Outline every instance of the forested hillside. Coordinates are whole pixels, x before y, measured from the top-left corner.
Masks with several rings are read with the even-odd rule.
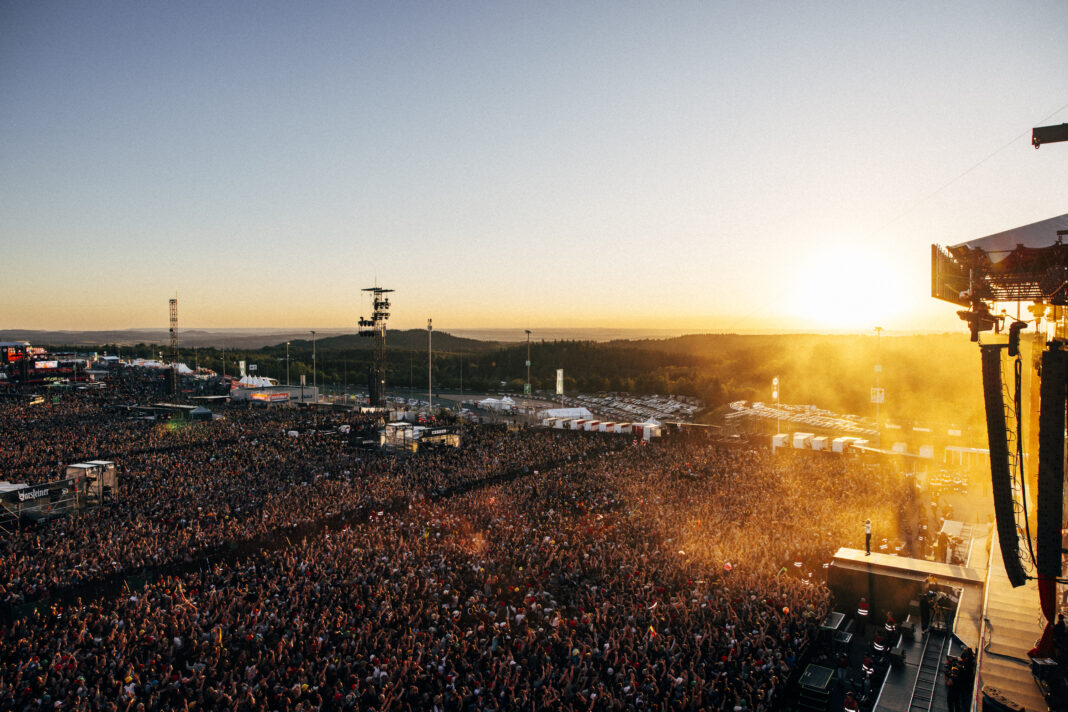
[[[880,384],[887,391],[883,414],[890,419],[982,426],[982,407],[978,349],[962,334],[883,336],[795,335],[694,335],[671,339],[599,343],[579,341],[531,342],[531,382],[535,390],[549,391],[555,388],[556,368],[565,370],[565,389],[568,393],[609,391],[693,395],[705,400],[710,411],[732,400],[771,400],[771,379],[779,375],[783,403],[813,404],[842,413],[871,414],[870,388],[875,385],[875,363],[883,363]],[[502,390],[521,392],[526,378],[527,344],[498,344],[454,337],[442,331],[433,336],[434,388],[482,392]],[[366,386],[371,354],[371,340],[351,335],[321,339],[316,344],[317,381],[331,388]],[[428,364],[426,331],[389,332],[387,339],[387,382],[390,388],[425,390]],[[287,346],[280,344],[255,350],[226,350],[226,373],[236,373],[238,359],[257,364],[259,374],[285,379]],[[312,345],[310,340],[290,341],[290,379],[295,383],[303,373],[311,383]],[[182,350],[185,361],[221,371],[223,352],[216,349]],[[141,345],[123,351],[156,356],[159,346]]]

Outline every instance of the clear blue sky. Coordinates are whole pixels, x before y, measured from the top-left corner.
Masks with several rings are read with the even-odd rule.
[[[1061,2],[444,3],[0,2],[0,328],[113,328],[165,326],[168,300],[177,290],[185,326],[346,326],[368,311],[359,290],[376,282],[395,289],[393,325],[416,328],[430,315],[440,328],[549,326],[676,327],[697,331],[785,328],[957,329],[953,307],[929,299],[929,243],[950,244],[1068,212],[1068,143],[1030,148],[1031,126],[1068,121],[1068,4]]]

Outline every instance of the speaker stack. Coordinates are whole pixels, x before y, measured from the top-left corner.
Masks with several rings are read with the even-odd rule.
[[[1036,546],[1036,562],[1039,576],[1057,579],[1061,574],[1061,534],[1063,513],[1066,397],[1068,390],[1068,352],[1059,350],[1059,342],[1053,342],[1050,349],[1042,354],[1041,400],[1039,439],[1038,500]]]
[[[1008,450],[1006,415],[1003,394],[1001,355],[1002,345],[981,345],[982,370],[985,408],[987,424],[994,507],[999,540],[1007,577],[1014,588],[1025,584],[1026,576],[1019,558],[1018,539],[1014,509]]]

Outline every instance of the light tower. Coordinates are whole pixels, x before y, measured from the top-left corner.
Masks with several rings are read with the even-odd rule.
[[[428,412],[434,413],[434,319],[426,319],[426,399]]]
[[[170,345],[170,350],[172,362],[178,362],[178,327],[177,304],[177,297],[169,299],[169,323]]]
[[[372,315],[370,319],[360,316],[358,335],[373,338],[373,362],[370,387],[369,386],[370,406],[375,407],[384,406],[385,402],[385,345],[386,323],[389,317],[390,300],[384,295],[395,290],[375,286],[370,288],[365,288],[361,291],[372,293]]]
[[[527,329],[525,331],[527,339],[527,353],[526,364],[527,376],[524,390],[524,394],[529,397],[532,393],[530,379],[530,369],[531,365],[530,354],[530,344],[531,330]]]

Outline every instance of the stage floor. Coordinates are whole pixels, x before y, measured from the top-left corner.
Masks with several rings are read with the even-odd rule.
[[[1023,587],[1012,588],[1005,573],[999,545],[995,533],[992,546],[986,612],[989,623],[988,647],[977,650],[980,683],[998,688],[1008,698],[1022,705],[1030,712],[1039,712],[1047,709],[1046,703],[1030,672],[1030,662],[1026,654],[1035,644],[1044,629],[1044,620],[1041,615],[1037,582],[1030,579]]]

